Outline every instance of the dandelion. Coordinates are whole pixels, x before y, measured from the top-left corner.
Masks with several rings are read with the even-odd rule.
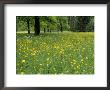
[[[85,50],[85,48],[82,49]]]
[[[87,66],[87,62],[85,65]]]
[[[73,62],[75,62],[77,61],[73,59]]]
[[[25,63],[25,60],[22,60],[22,63]]]
[[[88,57],[85,58],[88,59]]]
[[[81,59],[81,63],[82,62],[85,60]]]
[[[85,72],[85,70],[82,71]]]
[[[56,72],[56,68],[52,68],[55,70]]]
[[[49,55],[50,55],[50,53],[46,53]]]
[[[49,58],[47,58],[47,61],[49,61]]]
[[[83,64],[84,64],[84,62],[80,62]]]
[[[58,49],[61,48],[57,45],[55,46],[54,44],[54,48]]]
[[[46,65],[49,66],[49,64]]]
[[[64,51],[61,51],[58,53],[63,54],[64,54]]]
[[[24,72],[21,72],[21,74],[24,74]]]
[[[30,53],[33,55],[35,55],[35,53]]]
[[[72,64],[74,62],[69,62]]]
[[[42,64],[38,64],[41,66],[42,66]]]
[[[71,45],[68,45],[68,47],[71,47]]]
[[[78,65],[77,68],[80,68]]]

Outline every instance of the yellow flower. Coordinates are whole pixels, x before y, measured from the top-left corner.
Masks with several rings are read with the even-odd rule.
[[[62,54],[64,54],[64,49],[61,49],[59,53]]]
[[[85,50],[85,48],[82,49]]]
[[[88,59],[88,57],[85,58]]]
[[[82,62],[85,60],[81,59],[81,63]]]
[[[76,64],[76,62],[72,63],[75,64]]]
[[[35,53],[30,53],[33,55],[35,55]]]
[[[72,63],[74,62],[69,62]]]
[[[80,68],[80,66],[77,66],[77,68]]]
[[[73,59],[73,62],[75,62],[77,61]]]
[[[50,55],[50,53],[46,53],[49,55]]]
[[[55,68],[52,69],[57,70]]]
[[[85,62],[80,62],[83,64]]]
[[[87,62],[85,65],[87,66]]]
[[[82,71],[85,72],[85,70]]]
[[[25,60],[22,60],[22,63],[25,63]]]
[[[71,45],[68,45],[69,48]]]
[[[49,59],[50,58],[47,58],[47,62]]]
[[[42,64],[38,64],[41,66],[42,66]]]
[[[24,74],[24,72],[21,72],[21,74]]]

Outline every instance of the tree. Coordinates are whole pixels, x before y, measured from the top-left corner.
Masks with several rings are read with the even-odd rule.
[[[68,23],[70,27],[70,31],[75,31],[75,25],[76,21],[75,23],[75,17],[73,16],[68,16]]]
[[[19,24],[21,22],[26,22],[27,24],[28,35],[29,33],[30,35],[30,26],[29,28],[30,17],[28,16],[17,16],[17,23]]]
[[[91,32],[95,31],[94,30],[94,16],[92,16],[91,15],[90,20],[86,27],[86,31]]]
[[[76,30],[80,31],[81,32],[86,32],[86,27],[88,24],[90,20],[90,16],[77,16],[76,19],[77,17],[77,22],[75,23],[78,23],[74,26],[76,26]]]
[[[59,16],[57,18],[57,22],[58,32],[60,30],[62,33],[63,29],[62,22],[62,18],[63,17]]]
[[[39,16],[35,16],[35,35],[39,35],[40,33],[40,17]]]
[[[40,30],[44,31],[45,34],[46,30],[48,32],[52,32],[54,30],[63,32],[64,31],[80,32],[84,32],[88,31],[86,32],[94,31],[94,17],[92,16],[17,16],[16,18],[16,22],[17,24],[16,25],[17,29],[15,30],[20,31],[28,31],[28,34],[30,34],[30,31],[33,30],[35,34],[35,35],[39,35],[40,34]]]
[[[27,24],[28,30],[28,34],[30,34],[30,30],[29,23],[30,20],[27,16]]]

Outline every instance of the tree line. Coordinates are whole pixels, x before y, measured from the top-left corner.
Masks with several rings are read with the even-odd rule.
[[[29,31],[34,31],[35,36],[36,35],[39,35],[41,30],[42,31],[45,33],[48,32],[55,32],[53,31],[57,32],[55,31],[60,32],[58,31],[62,32],[64,31],[79,32],[94,32],[94,16],[16,16],[16,31],[28,31],[28,34],[32,33]]]

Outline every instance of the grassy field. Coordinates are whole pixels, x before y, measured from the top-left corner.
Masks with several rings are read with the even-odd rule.
[[[19,74],[94,74],[94,33],[92,32],[65,32],[59,33],[56,32],[52,33],[41,33],[40,36],[35,36],[32,34],[29,35],[25,33],[17,33],[16,45],[16,73]]]

